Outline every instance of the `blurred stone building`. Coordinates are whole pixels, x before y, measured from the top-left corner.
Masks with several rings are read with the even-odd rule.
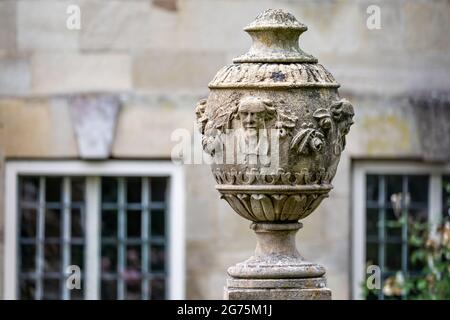
[[[450,177],[450,0],[348,1],[235,0],[2,0],[0,7],[0,296],[7,299],[154,298],[221,299],[227,267],[248,257],[256,242],[246,223],[214,191],[214,181],[206,165],[174,165],[171,160],[174,130],[182,128],[194,133],[195,102],[208,94],[207,84],[221,67],[249,48],[251,39],[241,29],[266,8],[285,8],[310,28],[301,38],[300,47],[318,58],[333,74],[342,87],[340,94],[355,105],[355,124],[349,135],[330,197],[319,208],[317,213],[307,218],[298,236],[299,249],[304,256],[327,267],[328,283],[335,299],[360,298],[366,263],[379,265],[384,278],[398,271],[415,272],[415,266],[410,263],[406,228],[390,228],[388,222],[397,220],[400,212],[427,220],[438,220],[448,213],[445,184]],[[69,265],[79,265],[81,273],[81,289],[69,290],[65,284]],[[77,14],[78,7],[81,19],[80,29],[67,27],[68,20]],[[380,28],[368,27],[367,22],[378,9],[380,14]]]

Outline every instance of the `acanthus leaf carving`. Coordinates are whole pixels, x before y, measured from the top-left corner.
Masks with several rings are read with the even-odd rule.
[[[295,221],[303,218],[310,214],[320,203],[323,199],[327,197],[327,194],[305,193],[287,195],[278,193],[270,194],[257,193],[251,194],[236,193],[238,194],[226,193],[222,196],[238,214],[252,221],[265,221],[269,222],[274,221]]]

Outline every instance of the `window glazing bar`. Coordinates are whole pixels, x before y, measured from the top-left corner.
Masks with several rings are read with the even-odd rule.
[[[125,209],[126,205],[126,185],[125,178],[121,177],[118,180],[118,245],[118,258],[117,263],[118,275],[117,292],[119,301],[125,299],[125,285],[124,278],[126,258],[126,234],[127,222]]]
[[[62,225],[63,223],[62,232],[62,245],[61,247],[63,260],[61,266],[61,274],[63,275],[62,280],[60,285],[61,287],[62,297],[65,301],[70,299],[70,293],[69,289],[66,284],[68,274],[67,273],[67,269],[70,264],[71,250],[70,242],[71,238],[71,206],[70,208],[71,200],[71,181],[69,177],[63,177],[63,188],[62,193],[63,197],[63,210]],[[83,269],[83,266],[78,266],[82,269]]]
[[[35,300],[41,300],[43,296],[43,282],[44,260],[44,256],[45,220],[45,184],[46,182],[44,177],[39,177],[39,201],[38,214],[37,237],[37,242],[35,262],[36,264],[36,281]]]
[[[386,179],[384,175],[380,175],[379,178],[379,184],[378,186],[379,190],[378,201],[379,208],[378,227],[379,247],[378,254],[379,266],[381,270],[381,278],[382,276],[381,282],[383,282],[383,278],[385,270],[385,218],[386,212],[385,208],[386,198]],[[378,299],[383,300],[384,298],[383,292],[380,288],[378,295]]]
[[[97,300],[99,297],[100,275],[100,261],[101,257],[100,248],[100,216],[101,212],[100,207],[100,177],[86,176],[85,195],[85,221],[85,266],[86,270],[83,273],[85,281],[84,284],[84,291],[85,299],[92,300]]]
[[[143,240],[141,248],[141,275],[142,300],[148,300],[150,296],[149,291],[149,283],[148,279],[149,269],[149,246],[150,232],[149,228],[150,220],[149,212],[150,204],[150,186],[148,177],[142,177],[142,197],[142,209],[141,232],[141,237]]]

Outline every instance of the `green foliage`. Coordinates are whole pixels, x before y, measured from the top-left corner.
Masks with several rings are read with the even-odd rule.
[[[404,210],[399,219],[385,222],[385,228],[406,228],[408,232],[409,258],[409,271],[415,270],[404,275],[400,270],[393,276],[386,279],[381,284],[381,289],[368,290],[367,283],[362,284],[364,297],[369,298],[375,298],[382,292],[386,299],[415,299],[438,300],[450,300],[450,215],[438,225],[433,225],[414,220],[410,218]],[[444,193],[450,194],[450,183],[444,183]],[[443,205],[450,205],[450,197],[445,197]],[[369,260],[368,265],[373,264]]]
[[[408,223],[408,243],[412,249],[409,256],[411,265],[422,266],[421,271],[416,273],[404,274],[399,271],[396,275],[388,278],[382,283],[383,294],[387,298],[405,299],[450,300],[450,221],[445,221],[434,227],[428,224],[414,221],[405,221],[405,219],[401,219],[394,224],[396,228],[399,224]],[[379,290],[369,290],[365,284],[363,286],[363,293],[366,298],[373,296],[378,296]]]
[[[419,264],[424,266],[422,271],[419,275],[413,276],[411,275],[407,277],[404,285],[407,297],[410,299],[445,300],[450,300],[450,221],[445,221],[434,229],[424,224],[412,223],[409,229],[410,231],[409,244],[415,248],[410,255],[410,260],[412,264]]]

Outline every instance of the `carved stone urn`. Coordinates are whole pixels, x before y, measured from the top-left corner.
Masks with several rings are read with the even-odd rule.
[[[253,43],[248,53],[234,59],[232,64],[221,69],[209,84],[210,94],[207,99],[199,101],[196,110],[198,124],[202,135],[202,147],[213,158],[212,171],[217,183],[216,188],[237,214],[252,222],[251,227],[257,235],[257,246],[254,256],[229,268],[225,299],[331,299],[331,291],[326,288],[325,270],[322,266],[305,260],[299,253],[295,244],[295,235],[302,225],[299,221],[310,215],[329,194],[341,154],[345,146],[345,138],[353,121],[353,107],[348,101],[339,97],[338,90],[339,85],[328,71],[313,56],[302,51],[298,44],[298,37],[308,29],[292,15],[281,10],[268,9],[262,13],[244,29],[252,37]]]

